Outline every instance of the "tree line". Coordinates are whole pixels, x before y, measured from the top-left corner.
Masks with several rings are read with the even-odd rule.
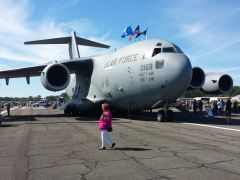
[[[180,97],[185,98],[201,97],[233,97],[237,95],[240,95],[240,86],[234,86],[232,91],[230,93],[224,94],[217,94],[211,93],[211,94],[204,92],[201,90],[200,89],[187,91]]]
[[[55,96],[51,96],[53,95],[49,96],[43,97],[39,95],[38,96],[20,97],[0,97],[0,102],[3,101],[7,102],[12,101],[22,102],[25,101],[23,102],[30,101],[39,101],[43,98],[48,100],[49,101],[58,101],[56,100],[60,97],[63,97],[64,99],[69,100],[69,95],[68,97],[67,93],[62,93],[62,94]]]

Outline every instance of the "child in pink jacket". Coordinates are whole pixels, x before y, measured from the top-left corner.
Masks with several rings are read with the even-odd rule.
[[[108,142],[108,143],[111,147],[112,149],[115,145],[115,144],[112,139],[108,134],[109,133],[107,132],[112,130],[112,120],[111,122],[112,117],[111,113],[109,109],[109,105],[107,103],[103,103],[105,104],[102,104],[102,108],[103,112],[99,120],[98,125],[99,129],[101,132],[101,137],[102,143],[100,149],[101,150],[106,149],[105,144],[106,146],[106,142]]]

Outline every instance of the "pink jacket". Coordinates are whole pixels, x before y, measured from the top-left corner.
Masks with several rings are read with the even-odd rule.
[[[112,121],[111,123],[112,116],[110,111],[104,111],[99,120],[98,124],[99,130],[107,130],[108,127],[112,127]]]

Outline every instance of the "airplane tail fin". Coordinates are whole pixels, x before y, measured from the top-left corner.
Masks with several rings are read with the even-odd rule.
[[[71,36],[65,37],[55,38],[39,40],[31,41],[24,42],[25,45],[29,45],[44,44],[69,44],[69,53],[70,59],[76,59],[80,58],[79,50],[78,49],[78,45],[88,46],[104,48],[109,48],[110,46],[96,42],[86,39],[78,37],[77,37],[75,32],[73,31],[72,30]]]

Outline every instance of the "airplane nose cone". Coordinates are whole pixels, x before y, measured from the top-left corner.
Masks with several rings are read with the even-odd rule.
[[[173,90],[176,98],[183,94],[185,92],[189,85],[191,81],[192,75],[192,67],[190,61],[187,56],[186,56],[183,54],[174,55],[174,56],[167,59],[166,68],[166,69],[168,72],[169,76],[167,80],[167,86],[168,88]],[[172,92],[171,92],[172,94],[174,93]]]

